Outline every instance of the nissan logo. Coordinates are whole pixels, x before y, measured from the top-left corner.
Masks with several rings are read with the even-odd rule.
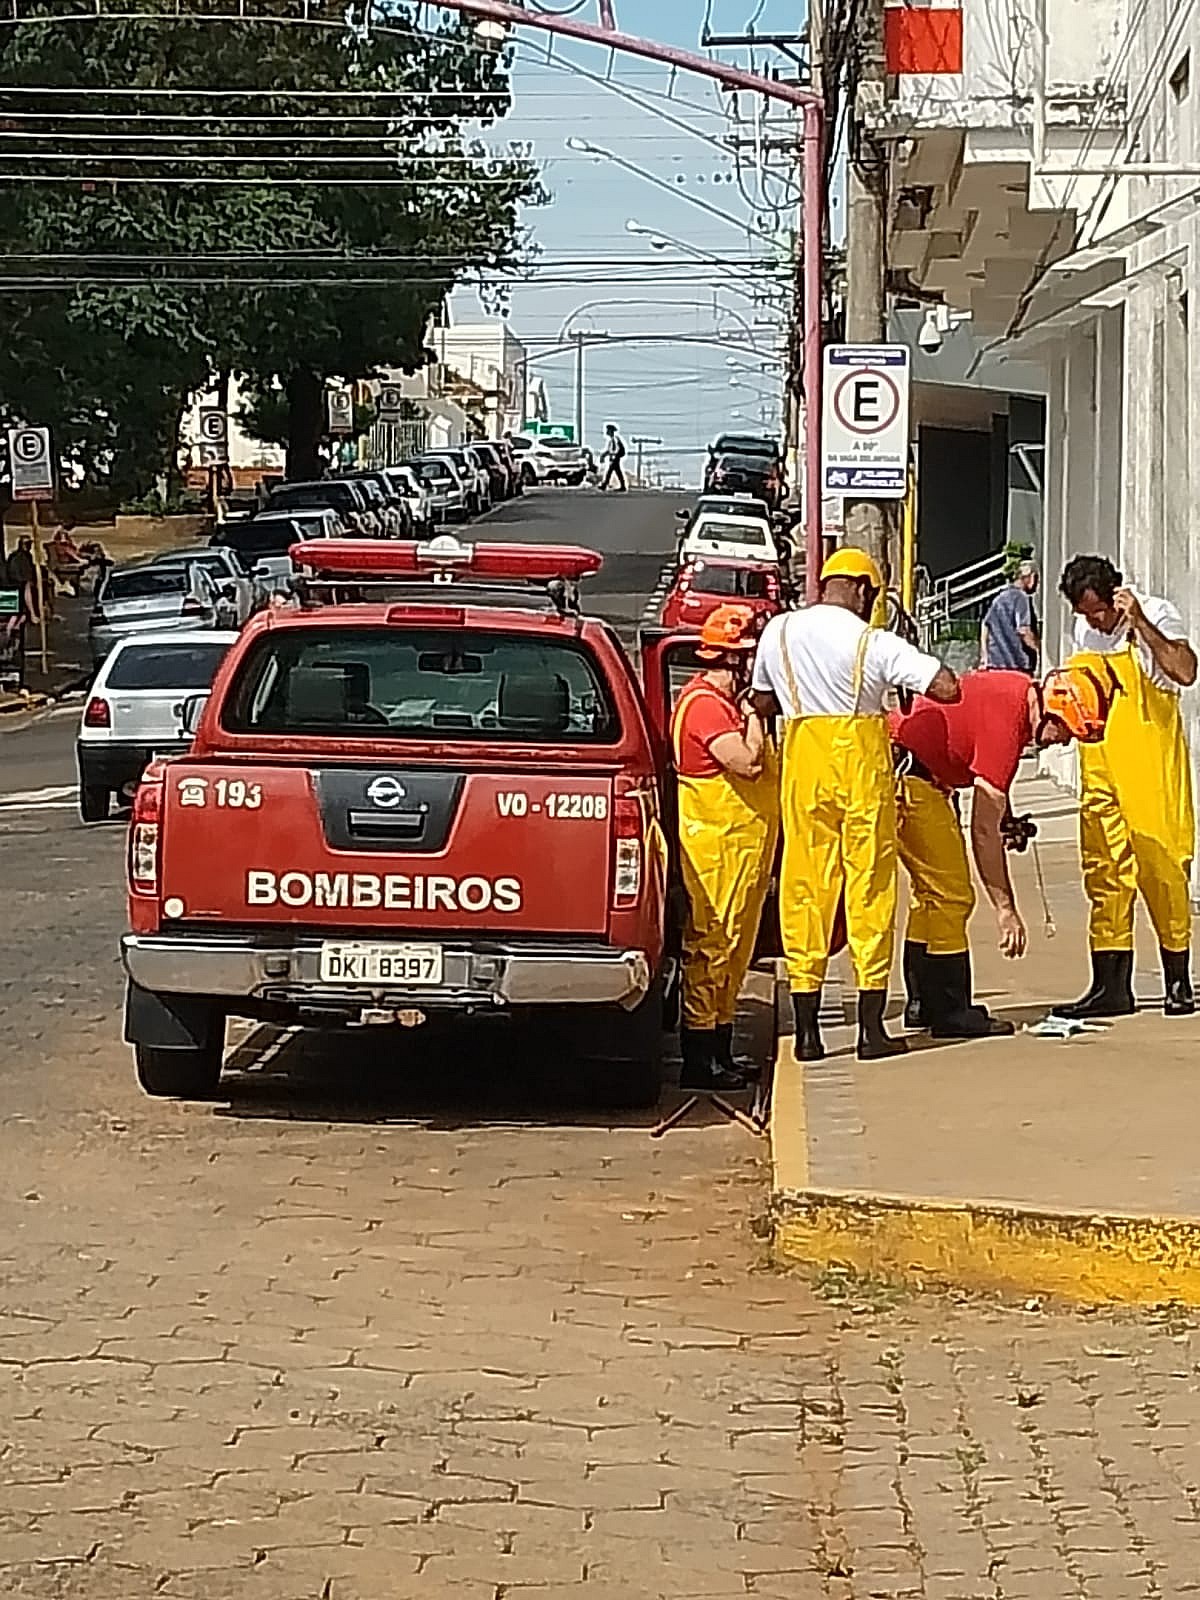
[[[390,776],[378,776],[366,788],[366,797],[372,804],[381,809],[397,809],[407,797],[407,790],[399,780]]]

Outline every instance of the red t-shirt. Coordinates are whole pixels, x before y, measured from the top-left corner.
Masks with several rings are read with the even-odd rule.
[[[701,675],[696,675],[685,687],[677,704],[672,726],[677,772],[686,777],[712,777],[725,771],[711,753],[711,744],[724,734],[744,731],[745,718],[734,702],[716,688]]]
[[[940,704],[918,695],[909,714],[892,713],[890,720],[893,741],[907,749],[929,770],[936,782],[948,789],[969,788],[977,778],[1006,793],[1016,775],[1020,759],[1032,736],[1028,697],[1032,680],[1025,674],[1016,671],[988,670],[965,674],[960,680],[962,697],[958,704]]]

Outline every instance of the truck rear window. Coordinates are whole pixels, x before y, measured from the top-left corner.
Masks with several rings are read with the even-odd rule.
[[[523,634],[441,628],[293,629],[260,639],[249,653],[227,699],[221,719],[228,732],[339,738],[449,739],[472,742],[613,743],[619,736],[619,722],[605,678],[585,645]]]

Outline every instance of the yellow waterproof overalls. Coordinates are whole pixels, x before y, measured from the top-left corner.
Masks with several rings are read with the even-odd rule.
[[[908,940],[928,947],[930,956],[955,955],[968,951],[967,927],[976,901],[963,833],[951,795],[925,778],[909,775],[901,779],[899,799],[898,852],[910,878],[910,909],[906,935]]]
[[[884,715],[858,712],[871,629],[865,629],[859,642],[853,674],[853,714],[804,716],[784,623],[780,633],[780,655],[795,716],[785,721],[782,754],[782,813],[784,840],[780,894],[781,934],[792,992],[815,993],[824,982],[839,901],[844,893],[848,942],[860,990],[887,990],[892,965],[897,894],[896,873],[897,845],[896,799],[889,731]]]
[[[1133,948],[1135,897],[1140,890],[1162,949],[1179,952],[1191,944],[1190,875],[1196,837],[1191,767],[1177,694],[1156,686],[1144,668],[1136,644],[1111,654],[1084,652],[1071,658],[1070,665],[1087,665],[1102,676],[1109,666],[1119,681],[1102,743],[1080,746],[1080,844],[1085,891],[1090,903],[1089,945],[1095,951],[1127,951]]]
[[[751,962],[774,861],[779,821],[778,763],[769,740],[764,748],[764,769],[759,779],[744,779],[725,771],[710,776],[690,777],[678,772],[686,711],[697,697],[719,693],[706,685],[695,685],[684,693],[675,710],[672,727],[678,789],[678,825],[683,879],[689,903],[683,941],[682,1018],[684,1027],[704,1032],[734,1021],[740,992]]]

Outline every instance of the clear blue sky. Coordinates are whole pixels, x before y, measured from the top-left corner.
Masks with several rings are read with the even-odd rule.
[[[779,310],[736,293],[770,287],[759,263],[783,260],[797,199],[777,155],[772,179],[762,182],[754,140],[789,134],[785,113],[774,112],[774,127],[756,126],[763,102],[744,99],[739,114],[711,81],[673,75],[655,64],[527,31],[516,52],[514,113],[488,134],[489,143],[530,140],[552,201],[526,215],[542,257],[536,282],[519,285],[511,295],[510,325],[535,355],[551,348],[566,325],[627,337],[652,332],[704,337],[717,330],[731,342],[725,350],[677,339],[591,346],[587,353],[587,439],[596,448],[606,421],[617,421],[627,439],[638,434],[664,439],[663,462],[695,482],[706,442],[725,425],[758,427],[760,406],[775,407],[781,386]],[[801,0],[615,0],[619,25],[625,30],[698,50],[706,8],[713,32],[737,32],[754,19],[760,31],[795,31],[803,24],[805,1]],[[537,361],[532,369],[546,378],[556,417],[569,421],[573,413],[573,357],[565,355]],[[629,218],[729,263],[715,269],[673,246],[658,249],[625,229]],[[648,178],[566,148],[568,137],[584,138],[644,170]],[[649,103],[643,108],[581,73],[580,68]],[[460,296],[453,309],[459,321],[479,314],[470,297]],[[748,355],[730,367],[730,353],[751,343],[766,356]],[[777,53],[758,47],[756,65],[784,65]],[[724,144],[733,133],[748,143],[739,159]],[[582,0],[577,14],[595,21],[597,0]],[[749,65],[751,51],[722,51],[727,58]],[[729,214],[731,223],[707,213],[695,201]],[[578,306],[597,301],[607,302],[577,314]]]

